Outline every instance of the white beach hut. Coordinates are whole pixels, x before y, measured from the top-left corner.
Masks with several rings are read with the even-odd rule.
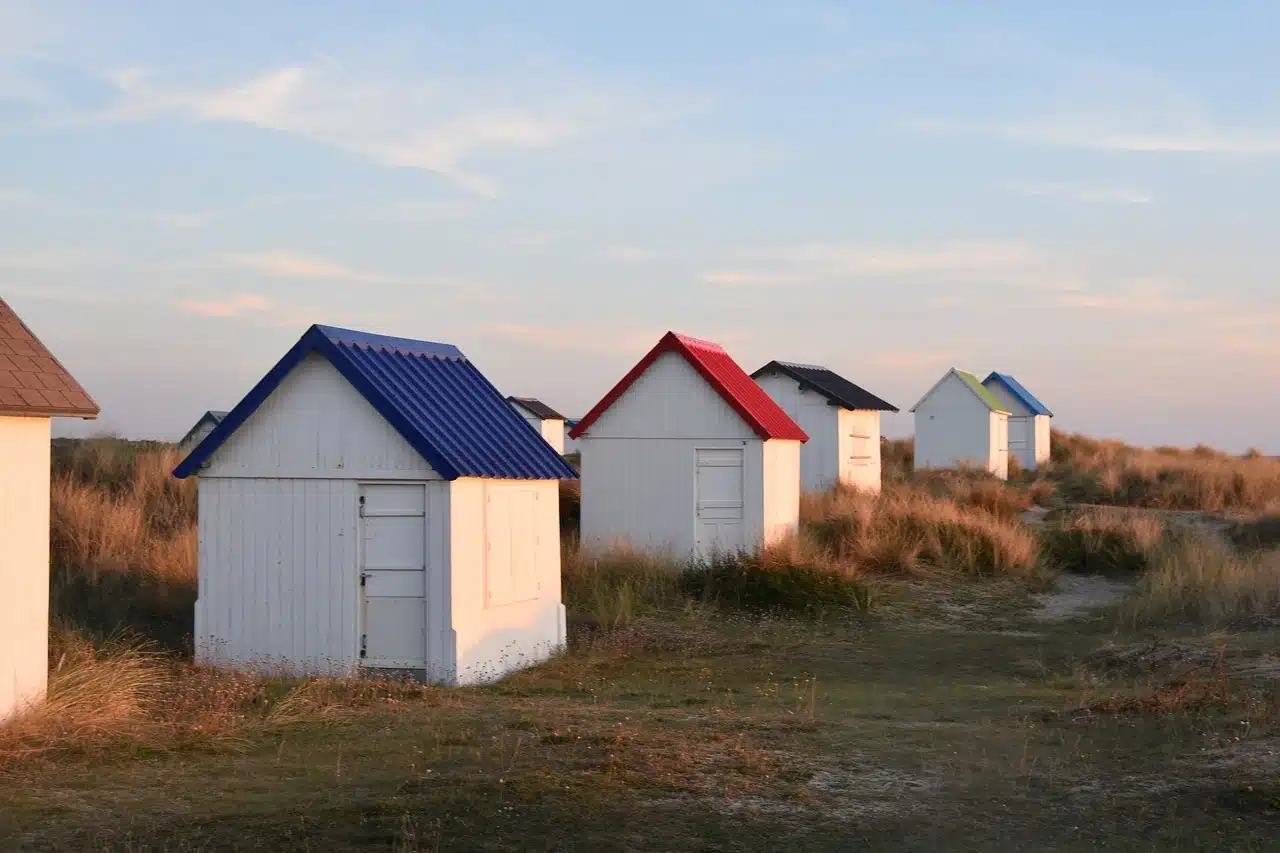
[[[0,299],[0,721],[42,700],[47,689],[49,612],[51,417],[93,419],[100,413],[97,405],[8,305]]]
[[[914,464],[916,470],[931,468],[955,468],[964,465],[988,471],[1004,480],[1008,475],[1008,409],[972,374],[952,367],[911,410],[915,419]]]
[[[226,417],[229,412],[209,410],[204,413],[184,436],[178,441],[178,449],[183,452],[189,452],[201,443]]]
[[[581,536],[587,543],[627,545],[680,558],[756,548],[795,531],[798,525],[800,447],[808,435],[716,344],[669,332],[570,432],[581,448],[582,488]]]
[[[777,361],[772,361],[753,373],[752,377],[810,437],[801,450],[801,487],[806,491],[826,491],[838,482],[877,493],[881,487],[881,411],[898,412],[897,408],[825,367]]]
[[[1041,463],[1049,461],[1051,454],[1051,433],[1053,413],[1012,375],[993,372],[984,381],[984,385],[1010,413],[1008,432],[1010,453],[1024,469],[1033,470]]]
[[[195,617],[196,656],[202,662],[243,668],[341,675],[362,670],[407,671],[423,679],[452,684],[487,680],[548,656],[565,641],[564,610],[561,603],[557,480],[576,474],[525,422],[465,356],[451,345],[314,326],[175,470],[176,477],[199,475],[199,589]]]
[[[526,397],[507,397],[508,401],[521,415],[559,454],[565,454],[565,417],[538,399]]]

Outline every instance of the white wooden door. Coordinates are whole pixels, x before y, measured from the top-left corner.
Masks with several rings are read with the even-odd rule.
[[[423,485],[367,485],[361,488],[360,509],[362,536],[360,576],[362,604],[361,664],[367,667],[418,669],[426,667],[426,493]]]
[[[724,449],[698,449],[696,472],[696,543],[698,556],[705,559],[716,553],[733,553],[745,548],[744,515],[744,451],[740,448]]]

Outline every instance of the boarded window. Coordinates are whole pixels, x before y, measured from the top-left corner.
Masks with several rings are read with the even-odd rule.
[[[490,606],[499,606],[538,598],[540,593],[537,559],[539,541],[537,523],[538,493],[531,489],[500,489],[487,491],[485,520],[487,543],[486,573],[486,603]]]
[[[862,434],[856,431],[851,436],[852,444],[851,459],[854,466],[870,466],[874,460],[873,436]]]

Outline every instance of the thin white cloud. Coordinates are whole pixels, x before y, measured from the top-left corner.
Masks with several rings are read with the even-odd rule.
[[[706,272],[701,277],[705,283],[727,286],[752,286],[783,285],[854,280],[892,280],[943,283],[993,283],[1060,288],[1068,284],[1067,274],[1044,253],[1027,244],[1004,242],[953,242],[934,246],[919,247],[810,244],[755,253],[751,264]]]
[[[481,333],[524,346],[540,349],[606,354],[641,353],[655,344],[666,330],[654,328],[625,328],[560,326],[506,322],[498,322],[479,327]]]
[[[227,265],[272,278],[307,280],[338,281],[372,284],[388,284],[407,283],[413,281],[411,277],[361,270],[319,258],[308,256],[285,250],[231,254],[224,259]]]
[[[1055,297],[1054,304],[1063,308],[1111,314],[1164,315],[1193,315],[1200,316],[1222,310],[1225,306],[1218,299],[1188,298],[1172,295],[1160,284],[1149,282],[1140,282],[1117,292],[1104,293],[1076,292],[1065,293]]]
[[[795,275],[777,272],[744,270],[722,270],[705,273],[701,276],[701,280],[709,284],[737,287],[752,287],[791,284],[800,282],[800,278]]]
[[[19,204],[29,202],[32,198],[32,194],[25,190],[13,188],[0,187],[0,203]]]
[[[206,317],[223,318],[236,318],[248,313],[262,313],[272,309],[272,302],[266,297],[258,294],[243,293],[232,295],[224,299],[208,300],[184,300],[177,305],[179,311]]]
[[[0,254],[0,269],[29,272],[61,272],[82,268],[93,261],[93,256],[84,251],[73,249],[60,249],[8,254]]]
[[[602,253],[603,257],[609,260],[625,263],[634,264],[664,260],[674,257],[675,253],[666,250],[647,248],[636,246],[618,246],[605,249]]]
[[[163,85],[139,69],[128,69],[109,75],[121,98],[115,106],[92,117],[101,120],[134,121],[172,114],[194,120],[238,123],[294,135],[359,155],[382,165],[433,171],[476,193],[492,196],[498,192],[497,180],[470,167],[469,162],[485,153],[546,148],[613,124],[651,121],[662,114],[626,103],[621,97],[600,95],[564,80],[549,82],[537,89],[533,81],[512,84],[504,91],[455,78],[415,79],[359,76],[332,62],[279,68],[226,88],[186,88]]]
[[[1152,195],[1145,191],[1122,187],[1096,187],[1049,183],[1051,184],[1019,185],[1013,187],[1014,191],[1029,197],[1065,200],[1093,204],[1148,205],[1154,201]]]
[[[920,132],[932,135],[989,138],[1047,147],[1134,153],[1219,155],[1226,156],[1280,156],[1280,130],[1263,130],[1214,126],[1186,128],[1166,127],[1162,129],[1140,129],[1111,120],[1043,118],[1004,122],[1000,121],[985,122],[924,119],[910,122],[910,126]]]

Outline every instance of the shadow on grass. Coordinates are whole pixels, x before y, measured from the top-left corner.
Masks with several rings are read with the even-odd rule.
[[[192,652],[194,609],[197,593],[195,583],[168,581],[137,572],[105,573],[95,578],[81,573],[55,570],[50,593],[50,616],[52,622],[75,628],[88,637],[103,639],[126,633],[145,639],[160,649],[190,656]]]

